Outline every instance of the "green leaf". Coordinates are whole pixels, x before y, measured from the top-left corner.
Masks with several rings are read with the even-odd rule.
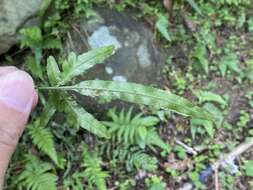
[[[245,165],[244,165],[246,176],[251,177],[253,177],[253,160],[248,160],[250,161],[247,161]]]
[[[229,53],[229,54],[224,56],[224,57],[221,58],[221,61],[218,66],[220,70],[221,74],[224,77],[225,76],[228,69],[229,69],[234,72],[239,74],[240,70],[238,66],[238,59],[236,54],[234,53]]]
[[[56,151],[54,145],[54,140],[53,135],[49,129],[44,127],[39,126],[35,126],[33,127],[29,127],[29,134],[30,134],[34,144],[41,150],[45,153],[58,165],[58,159]]]
[[[53,0],[45,0],[41,2],[43,3],[42,4],[41,7],[39,11],[39,16],[40,18],[43,17],[46,11],[49,7],[52,1]]]
[[[58,160],[57,153],[55,148],[53,135],[51,132],[46,126],[53,115],[55,114],[56,110],[55,108],[49,105],[47,106],[46,106],[40,117],[37,118],[34,122],[29,125],[28,126],[28,132],[31,136],[32,141],[35,146],[36,146],[42,151],[46,154],[59,166]]]
[[[102,160],[97,154],[94,150],[94,152],[87,151],[89,150],[85,147],[84,146],[83,156],[82,167],[85,167],[84,172],[85,176],[88,180],[88,183],[96,186],[98,190],[107,190],[106,181],[107,176],[108,178],[108,173],[105,171],[103,171],[101,166],[102,164]],[[92,189],[94,188],[92,187],[91,187]]]
[[[215,126],[219,128],[220,127],[221,127],[223,120],[223,115],[220,109],[219,109],[214,105],[211,103],[207,103],[202,107],[205,109],[209,111],[209,114],[210,112],[213,116],[215,124]]]
[[[160,15],[158,18],[157,22],[156,23],[156,29],[160,32],[162,36],[170,42],[171,40],[171,39],[168,29],[169,25],[169,21],[167,16],[163,15]]]
[[[195,1],[196,0],[186,0],[197,13],[201,15],[202,13],[200,9]]]
[[[138,128],[138,133],[142,141],[144,141],[145,140],[147,135],[147,131],[146,127],[141,126],[141,127]]]
[[[210,137],[212,138],[214,135],[215,130],[214,129],[213,123],[209,121],[200,119],[192,119],[191,122],[191,127],[195,128],[195,130],[197,126],[203,126]],[[193,132],[193,137],[195,136]]]
[[[144,118],[141,120],[141,121],[140,125],[149,126],[154,126],[159,123],[159,119],[157,117],[149,116]]]
[[[18,187],[25,187],[21,189],[32,190],[56,190],[57,188],[57,176],[53,173],[54,167],[50,164],[46,162],[42,162],[38,160],[38,158],[30,154],[28,155],[27,155],[25,167],[17,178],[16,180],[17,180]]]
[[[207,58],[207,51],[205,45],[201,43],[198,43],[196,47],[191,56],[197,61],[196,63],[200,65],[200,67],[204,70],[207,75],[209,71],[209,62]]]
[[[101,63],[107,58],[111,56],[114,52],[114,46],[108,46],[106,47],[105,47],[94,49],[88,52],[78,56],[74,53],[73,52],[69,55],[68,60],[63,63],[63,68],[62,79],[59,83],[58,86],[64,85],[65,84],[71,80],[72,78],[82,74],[86,71],[94,66],[99,63]]]
[[[220,95],[209,91],[204,91],[200,90],[198,91],[194,91],[194,93],[198,98],[200,103],[207,102],[215,102],[221,104],[223,106],[227,106],[227,103]]]
[[[75,117],[77,121],[80,126],[81,127],[94,134],[100,137],[109,138],[110,136],[105,126],[100,122],[96,119],[89,113],[83,108],[76,103],[76,102],[69,98],[70,99],[65,98],[65,100],[70,109],[72,113]]]
[[[157,183],[151,184],[151,186],[147,189],[150,190],[165,190],[166,184],[161,182],[162,183]]]
[[[157,123],[157,119],[159,121],[157,118],[149,116],[145,117],[140,114],[134,115],[136,116],[131,117],[132,109],[128,109],[130,110],[127,112],[121,111],[119,115],[116,114],[115,110],[110,110],[108,115],[112,118],[112,122],[102,122],[110,129],[108,129],[111,136],[112,141],[115,142],[114,139],[117,140],[118,145],[123,143],[125,146],[134,145],[139,144],[140,148],[144,149],[146,145],[151,146],[158,146],[168,152],[169,151],[169,147],[161,138],[157,133],[154,128]],[[148,123],[149,120],[152,123]],[[124,138],[123,140],[121,139]]]
[[[157,161],[156,157],[153,157],[148,154],[141,152],[137,152],[133,153],[127,162],[127,170],[132,172],[133,168],[136,168],[137,170],[141,170],[153,172],[157,169],[157,165],[158,161]]]
[[[185,116],[190,116],[196,118],[204,119],[209,120],[213,120],[209,113],[202,109],[192,104],[191,102],[184,98],[168,92],[158,89],[152,87],[146,86],[140,84],[120,82],[111,81],[95,80],[90,81],[85,81],[75,85],[71,86],[60,87],[57,89],[66,89],[73,90],[83,95],[95,97],[107,97],[113,99],[119,99],[133,103],[151,106],[155,106],[156,108],[167,109]]]
[[[37,64],[37,63],[34,57],[30,56],[28,56],[28,57],[25,64],[26,68],[29,70],[33,77],[36,77],[42,80],[43,80],[43,76],[42,72],[43,73],[42,69],[41,64]]]
[[[43,39],[41,29],[39,27],[35,26],[32,27],[24,28],[20,30],[21,38],[21,48],[26,47],[30,47],[34,48],[36,47],[40,47]]]
[[[31,50],[34,52],[34,56],[35,58],[36,64],[41,64],[42,54],[42,49],[39,47],[35,47]]]
[[[218,67],[219,67],[220,72],[222,77],[225,77],[227,70],[227,64],[226,64],[222,62],[221,62]]]
[[[53,86],[58,85],[56,84],[60,81],[60,77],[61,73],[57,64],[56,59],[55,61],[54,57],[50,56],[47,60],[47,73],[49,80],[50,84]]]
[[[58,39],[54,37],[52,37],[45,39],[43,42],[43,49],[61,49],[62,47],[61,41]]]
[[[246,78],[250,80],[252,83],[253,81],[253,59],[249,59],[251,60],[247,60],[246,63],[246,67],[243,72],[244,73]]]
[[[146,138],[146,143],[148,144],[155,145],[161,148],[167,152],[168,154],[171,150],[171,147],[166,143],[162,140],[162,139],[154,129],[150,130],[149,131]]]
[[[147,182],[149,182],[145,185],[147,185],[147,188],[145,189],[150,190],[166,190],[166,184],[167,183],[163,182],[163,178],[161,176],[157,176],[155,175],[149,178],[147,178]]]

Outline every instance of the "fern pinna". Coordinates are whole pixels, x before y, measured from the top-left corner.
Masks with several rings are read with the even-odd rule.
[[[132,108],[127,112],[123,111],[122,109],[119,115],[117,115],[115,109],[111,109],[108,114],[110,118],[111,116],[112,121],[110,122],[107,121],[103,122],[108,128],[108,131],[111,137],[112,143],[117,144],[122,144],[125,146],[133,145],[137,145],[143,149],[147,146],[157,146],[166,151],[169,152],[169,145],[165,143],[157,133],[155,129],[155,126],[159,121],[158,117],[150,116],[145,117],[141,114],[135,115],[133,118]]]

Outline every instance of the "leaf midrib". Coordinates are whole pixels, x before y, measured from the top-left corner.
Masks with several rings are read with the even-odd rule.
[[[132,92],[124,90],[118,90],[105,88],[99,87],[91,87],[87,86],[79,87],[77,86],[84,83],[81,83],[73,86],[69,86],[53,87],[44,88],[44,89],[53,90],[66,90],[85,89],[89,90],[106,91],[122,93],[132,94],[134,95],[147,97],[160,100],[160,101],[164,101],[168,102],[177,106],[181,106],[183,105],[174,102],[174,101],[160,97],[158,98],[154,96],[146,94],[136,92]],[[191,112],[193,112],[197,115],[196,111],[190,110],[192,109],[185,107],[187,106],[183,106],[184,108],[185,109]],[[175,112],[185,116],[190,116],[187,114],[183,114],[173,109]],[[201,117],[199,118],[207,119],[207,118]],[[193,104],[192,108],[196,107]],[[169,94],[168,92],[168,95],[172,95],[174,94]],[[209,120],[209,117],[207,116],[205,117],[208,117]],[[41,89],[43,89],[42,87]],[[178,98],[180,98],[179,96]]]

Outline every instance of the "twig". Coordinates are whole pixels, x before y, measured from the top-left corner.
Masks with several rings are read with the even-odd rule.
[[[215,190],[219,190],[220,189],[219,186],[219,174],[218,176],[219,172],[218,174],[219,170],[219,165],[218,163],[215,167],[214,165],[214,169],[215,183]]]
[[[70,45],[73,50],[74,48],[74,46],[72,38],[69,32],[67,32],[67,37],[68,35]]]
[[[248,141],[244,142],[239,145],[233,150],[229,153],[224,156],[213,165],[214,166],[218,164],[218,165],[223,167],[227,165],[227,163],[231,163],[230,162],[235,160],[236,158],[242,154],[247,150],[253,146],[253,138],[250,138]]]
[[[212,170],[215,174],[215,186],[216,190],[219,190],[218,169],[222,167],[223,168],[230,166],[232,168],[237,169],[235,164],[233,163],[235,159],[245,152],[246,151],[253,146],[253,138],[250,138],[250,139],[245,142],[244,142],[239,145],[233,150],[224,156],[223,156],[210,167],[209,167],[202,171],[201,180],[204,184],[205,182],[205,180],[213,173],[211,172]],[[208,170],[211,168],[211,171]]]
[[[233,159],[234,159],[240,155],[253,146],[253,138],[250,138],[248,141],[243,143],[238,146],[232,151],[226,156]]]
[[[179,145],[183,147],[184,149],[185,147],[186,152],[190,154],[197,155],[198,154],[197,151],[187,145],[182,142],[178,140],[174,141]]]
[[[253,138],[251,138],[246,142],[242,143],[236,147],[236,148],[226,155],[221,159],[213,165],[213,169],[215,174],[215,190],[219,190],[219,184],[218,171],[220,166],[225,167],[230,163],[234,161],[236,158],[242,154],[247,150],[253,146]]]

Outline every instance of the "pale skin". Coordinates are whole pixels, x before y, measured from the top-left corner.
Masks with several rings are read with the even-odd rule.
[[[23,132],[30,114],[30,113],[37,103],[38,99],[37,93],[35,89],[33,80],[30,75],[23,71],[19,70],[15,67],[0,67],[0,190],[3,190],[4,180],[6,171],[12,155],[15,150],[17,144],[19,139]]]

